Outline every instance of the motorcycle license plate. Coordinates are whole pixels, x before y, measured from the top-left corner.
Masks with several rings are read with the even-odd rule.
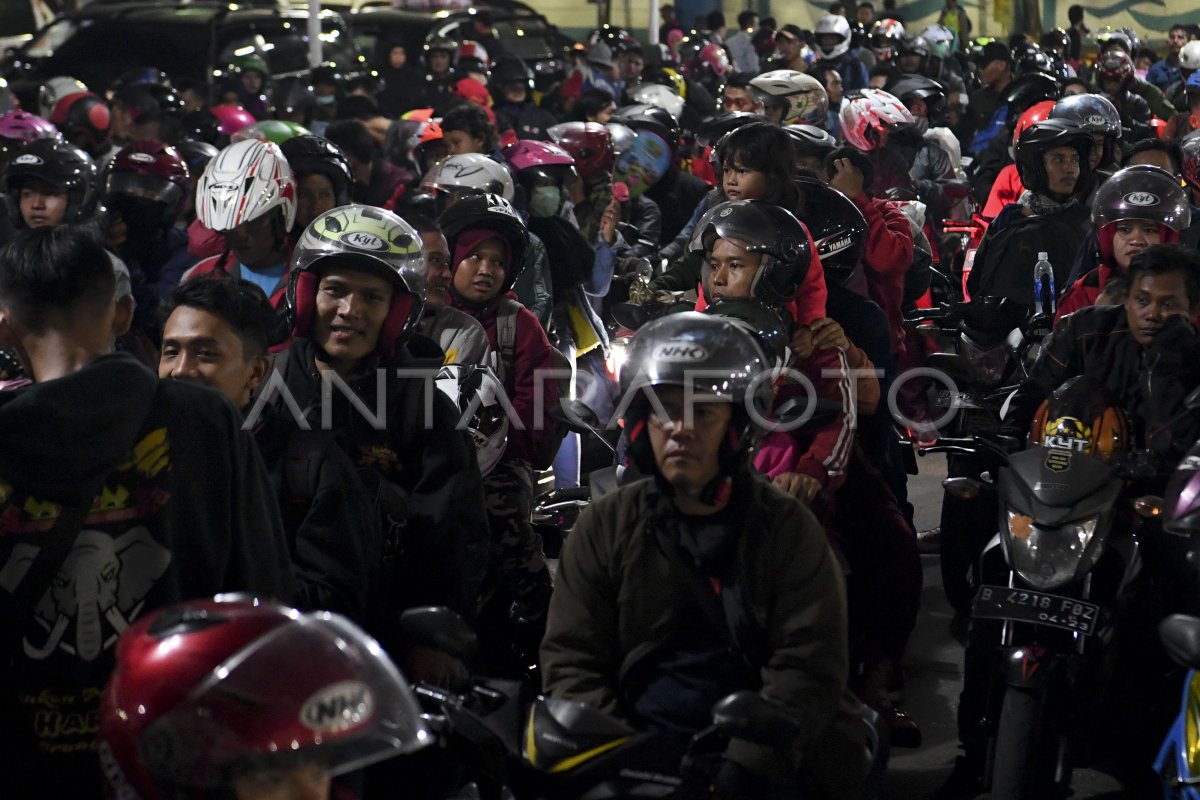
[[[982,585],[977,594],[972,613],[976,617],[1019,621],[1055,627],[1088,635],[1094,633],[1099,617],[1099,606],[1077,599],[1022,589],[1017,589],[999,586]]]

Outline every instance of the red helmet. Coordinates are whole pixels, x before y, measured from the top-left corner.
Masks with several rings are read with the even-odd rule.
[[[49,121],[56,126],[66,140],[83,149],[94,156],[100,153],[108,143],[111,129],[111,111],[103,99],[91,92],[78,92],[59,99],[55,104]]]
[[[1118,81],[1123,89],[1133,77],[1135,70],[1131,57],[1128,53],[1118,49],[1111,49],[1101,55],[1096,64],[1096,80],[1099,85],[1105,80]]]
[[[182,793],[204,794],[230,788],[234,779],[250,769],[273,769],[318,762],[331,776],[423,747],[430,739],[420,720],[420,711],[403,678],[374,641],[347,619],[325,612],[307,614],[255,599],[195,600],[162,609],[131,626],[117,642],[116,667],[103,694],[100,707],[101,763],[112,795],[153,800]]]
[[[149,140],[134,142],[121,149],[113,159],[108,169],[105,188],[106,196],[110,197],[116,194],[125,194],[164,204],[167,218],[172,220],[181,212],[192,189],[192,184],[189,171],[180,154],[175,148],[162,142]]]
[[[1033,105],[1022,114],[1015,125],[1011,143],[1014,148],[1021,134],[1025,129],[1038,122],[1048,119],[1056,102],[1052,100],[1046,100]]]
[[[594,122],[567,122],[550,127],[547,131],[553,141],[573,158],[578,172],[585,180],[606,172],[610,172],[615,163],[615,152],[612,134],[605,125]]]

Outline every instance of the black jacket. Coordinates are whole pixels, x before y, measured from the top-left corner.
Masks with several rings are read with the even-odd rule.
[[[375,510],[353,464],[330,434],[319,430],[303,431],[286,424],[274,406],[265,406],[253,430],[280,508],[297,583],[296,606],[303,610],[329,610],[363,621],[366,608],[366,587],[363,578],[383,555]]]
[[[1044,345],[1040,357],[1012,401],[1004,426],[1023,433],[1027,431],[1040,403],[1070,378],[1084,374],[1103,384],[1128,415],[1136,444],[1151,449],[1164,460],[1162,466],[1172,466],[1200,435],[1200,414],[1184,411],[1184,397],[1200,383],[1200,339],[1193,324],[1182,317],[1174,317],[1145,349],[1132,336],[1123,306],[1088,306],[1062,318]]]
[[[488,531],[482,483],[473,446],[465,431],[455,429],[459,415],[452,402],[429,382],[414,377],[398,378],[395,369],[427,367],[406,356],[385,370],[383,429],[379,429],[334,385],[329,409],[322,408],[322,379],[315,365],[316,348],[306,339],[299,338],[275,364],[293,398],[314,428],[321,426],[324,411],[337,440],[359,472],[375,504],[383,538],[383,561],[369,591],[368,626],[377,636],[386,639],[396,615],[409,607],[442,604],[471,617],[486,564]],[[380,395],[376,373],[349,386],[374,415]],[[279,394],[267,400],[279,406],[283,399]],[[290,411],[279,409],[290,420]]]
[[[666,175],[646,192],[647,196],[657,204],[662,213],[661,226],[661,242],[668,242],[674,239],[690,220],[693,212],[710,188],[704,181],[692,174],[683,172],[672,164]]]
[[[99,797],[99,765],[94,749],[99,694],[112,669],[116,638],[127,626],[167,603],[239,590],[291,602],[293,581],[279,515],[263,464],[251,437],[240,430],[241,416],[227,399],[212,389],[178,381],[162,381],[125,353],[101,357],[72,375],[0,394],[0,674],[0,747],[12,769],[5,778],[4,797]],[[44,590],[20,586],[48,541],[47,534],[64,507],[79,509],[92,492],[98,493],[80,529],[65,532],[74,541]],[[32,604],[12,609],[13,595],[30,593]]]
[[[1030,308],[1034,307],[1033,272],[1040,252],[1047,252],[1053,269],[1056,288],[1059,293],[1065,290],[1070,273],[1090,222],[1089,210],[1078,203],[1057,214],[1025,216],[1019,206],[1012,204],[1000,213],[989,228],[976,254],[973,269],[968,279],[968,289],[972,297],[992,296],[1009,297]]]

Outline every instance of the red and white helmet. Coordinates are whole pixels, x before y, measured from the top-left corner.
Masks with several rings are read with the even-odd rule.
[[[775,108],[782,113],[779,125],[804,124],[823,125],[828,109],[828,96],[822,84],[813,77],[795,70],[782,69],[765,72],[752,79],[749,83],[750,94],[768,109]]]
[[[196,204],[197,215],[202,225],[214,231],[229,231],[246,222],[262,217],[278,207],[282,213],[286,231],[293,227],[296,211],[296,187],[291,169],[278,145],[264,140],[251,139],[229,145],[212,160],[197,185]]]
[[[865,152],[873,151],[880,143],[879,133],[914,123],[915,119],[910,111],[895,97],[886,91],[867,88],[858,93],[858,97],[848,97],[841,110],[840,115],[842,133],[847,143]]]
[[[870,46],[878,61],[889,61],[894,57],[899,46],[905,38],[906,34],[903,24],[896,20],[891,18],[877,21],[870,32]]]
[[[111,796],[144,800],[183,796],[231,796],[233,781],[245,771],[287,769],[303,764],[319,764],[328,775],[337,775],[426,746],[432,740],[421,719],[420,709],[404,679],[376,642],[346,618],[325,612],[303,614],[265,601],[221,598],[191,601],[165,608],[133,624],[117,641],[115,669],[102,696],[100,707],[100,762]]]
[[[471,41],[464,41],[459,46],[456,53],[455,66],[460,71],[476,71],[486,73],[490,70],[491,63],[487,49],[477,42]]]

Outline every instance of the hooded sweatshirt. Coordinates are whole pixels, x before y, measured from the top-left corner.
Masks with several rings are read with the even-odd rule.
[[[293,580],[279,514],[261,459],[233,404],[215,390],[177,381],[161,381],[126,353],[101,357],[69,376],[0,393],[0,573],[0,686],[0,747],[11,764],[23,765],[6,777],[4,796],[99,797],[100,778],[95,746],[99,694],[113,668],[114,643],[125,628],[154,609],[182,600],[241,590],[291,603]],[[60,512],[82,507],[96,493],[80,530],[65,532],[74,542],[44,590],[33,586],[32,605],[12,609],[11,602],[35,563]],[[35,785],[21,785],[31,775]]]

